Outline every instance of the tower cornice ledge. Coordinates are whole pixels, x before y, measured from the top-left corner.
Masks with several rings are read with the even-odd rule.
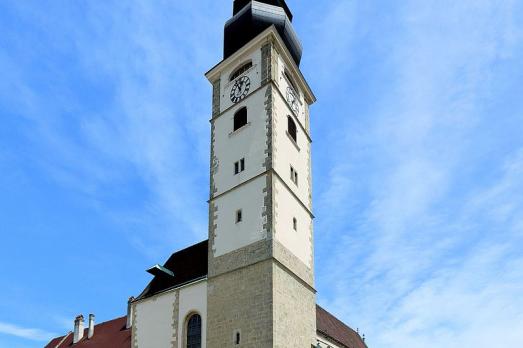
[[[290,54],[275,26],[272,25],[228,58],[223,60],[207,72],[205,75],[211,84],[217,80],[221,71],[230,67],[230,65],[238,63],[238,58],[253,48],[258,47],[261,42],[268,41],[272,39],[278,51],[287,65],[298,78],[297,82],[302,90],[304,91],[305,100],[310,106],[316,102],[316,98],[312,90],[305,79],[301,71],[292,58],[291,54]]]

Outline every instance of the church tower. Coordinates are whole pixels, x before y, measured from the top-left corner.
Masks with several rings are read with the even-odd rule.
[[[310,348],[316,341],[316,307],[314,281],[311,146],[309,106],[315,102],[315,97],[299,69],[302,48],[292,25],[292,14],[284,0],[234,0],[233,17],[225,24],[224,47],[224,59],[206,74],[213,87],[211,129],[207,322],[207,347],[211,348],[239,346],[257,348],[280,347]]]

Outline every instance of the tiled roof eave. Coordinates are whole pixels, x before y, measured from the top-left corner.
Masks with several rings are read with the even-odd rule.
[[[351,348],[338,340],[331,336],[327,333],[321,330],[317,330],[317,334],[318,333],[334,343],[335,343],[343,348]]]

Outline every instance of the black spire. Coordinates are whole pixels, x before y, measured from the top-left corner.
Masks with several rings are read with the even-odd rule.
[[[255,37],[269,27],[274,25],[279,33],[297,65],[300,63],[302,52],[302,46],[292,26],[292,13],[284,0],[234,0],[233,11],[233,17],[225,24],[224,43],[224,59],[229,57]]]

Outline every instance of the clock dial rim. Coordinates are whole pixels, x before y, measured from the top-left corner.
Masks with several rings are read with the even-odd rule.
[[[233,103],[237,103],[245,98],[249,92],[251,83],[250,78],[247,76],[242,76],[237,79],[231,89],[230,96],[230,98]],[[236,93],[241,92],[240,95]],[[243,87],[243,92],[242,90]]]

